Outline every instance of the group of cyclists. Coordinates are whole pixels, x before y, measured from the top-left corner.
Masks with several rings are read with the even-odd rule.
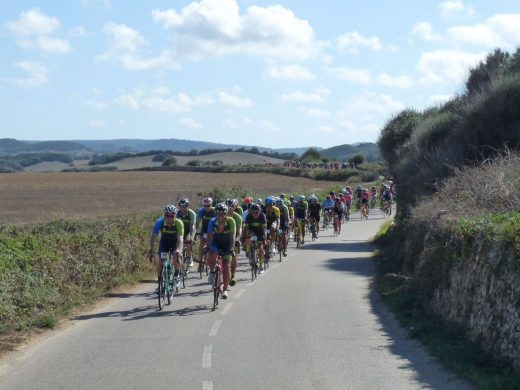
[[[190,201],[186,198],[179,199],[177,205],[169,204],[164,207],[162,216],[155,221],[152,231],[148,256],[150,261],[157,258],[157,273],[160,280],[163,263],[161,253],[173,253],[174,287],[178,288],[180,281],[180,273],[184,263],[186,267],[194,267],[194,244],[198,238],[198,270],[201,274],[204,267],[208,268],[208,281],[211,285],[215,279],[214,269],[218,258],[222,258],[222,274],[223,284],[220,298],[227,299],[229,286],[234,286],[237,266],[237,256],[241,249],[245,251],[247,257],[251,259],[251,239],[254,238],[259,274],[263,273],[270,258],[279,250],[280,258],[287,255],[289,239],[292,238],[300,244],[304,244],[306,232],[310,232],[313,239],[318,238],[321,227],[326,229],[332,221],[335,235],[341,233],[341,223],[349,219],[353,201],[357,201],[359,210],[367,207],[373,196],[381,198],[381,205],[392,202],[392,194],[388,185],[382,184],[379,193],[374,185],[370,191],[360,186],[353,190],[348,186],[337,193],[331,191],[320,204],[317,195],[313,194],[308,197],[304,195],[290,196],[283,194],[254,200],[251,196],[246,197],[240,202],[233,198],[217,203],[209,196],[203,198],[201,207],[196,211],[190,208]],[[157,251],[154,243],[159,240]]]

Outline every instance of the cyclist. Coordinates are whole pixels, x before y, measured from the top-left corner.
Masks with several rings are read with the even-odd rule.
[[[228,208],[227,216],[232,217],[235,221],[236,229],[235,237],[235,241],[233,255],[231,266],[231,276],[230,285],[234,286],[236,282],[235,282],[234,278],[237,266],[237,259],[238,251],[240,247],[240,239],[242,235],[242,216],[234,210],[238,207],[238,201],[235,199],[226,199],[226,205]]]
[[[207,261],[210,272],[208,276],[208,283],[213,284],[215,277],[214,271],[218,254],[220,252],[226,252],[222,257],[223,290],[220,298],[225,299],[228,297],[227,292],[230,280],[230,263],[232,260],[232,255],[235,242],[236,232],[236,227],[234,218],[227,216],[228,208],[224,203],[218,203],[215,208],[216,217],[212,218],[208,225],[207,238],[209,253]]]
[[[188,258],[188,266],[191,267],[193,266],[192,250],[192,243],[194,239],[195,229],[196,215],[194,211],[189,208],[189,200],[185,198],[182,198],[177,202],[179,210],[177,211],[176,218],[182,221],[184,225],[184,236],[183,238],[187,256]]]
[[[333,210],[333,214],[334,228],[336,232],[337,230],[337,234],[340,234],[341,228],[341,223],[343,215],[344,210],[344,206],[342,202],[341,202],[339,198],[336,198],[334,202],[335,202]]]
[[[323,203],[324,215],[323,228],[325,228],[325,221],[329,221],[329,224],[332,219],[332,210],[334,206],[334,201],[331,197],[330,195],[326,195],[326,197]]]
[[[286,202],[284,202],[288,208],[289,212],[289,235],[291,238],[292,234],[294,219],[294,206],[293,208],[295,201],[294,196],[290,195],[292,196],[289,196],[289,200]]]
[[[377,190],[375,186],[372,186],[372,187],[370,191],[370,209],[374,209],[376,204],[376,200],[378,195]]]
[[[319,225],[321,210],[321,206],[316,195],[314,194],[309,197],[308,209],[309,221],[310,225],[314,225],[315,227],[315,233],[316,237],[318,237],[319,231]]]
[[[392,194],[391,190],[389,186],[385,184],[384,190],[383,191],[381,195],[382,207],[383,209],[383,202],[385,206],[389,208],[389,214],[391,214]]]
[[[198,269],[198,273],[202,271],[204,260],[204,248],[206,245],[207,231],[210,220],[216,216],[215,212],[213,206],[212,208],[213,201],[211,197],[205,197],[202,201],[202,206],[199,210],[197,214],[197,218],[196,225],[197,232],[200,236],[199,252],[200,256]]]
[[[265,252],[264,249],[264,244],[267,240],[267,222],[265,214],[261,213],[259,204],[251,204],[249,212],[243,223],[243,234],[245,235],[246,245],[246,251],[249,252],[250,250],[250,238],[253,234],[257,236],[258,247],[260,268],[259,267],[260,273],[263,273],[263,268]]]
[[[362,218],[365,217],[365,219],[368,219],[368,215],[369,209],[368,210],[369,204],[369,200],[370,196],[369,192],[367,188],[363,188],[360,196],[361,206],[361,214]]]
[[[297,198],[297,201],[294,207],[295,217],[296,222],[298,227],[298,232],[300,236],[300,240],[302,244],[304,243],[305,229],[305,223],[307,218],[308,204],[305,200],[305,196],[300,194]]]
[[[287,233],[289,226],[289,211],[288,207],[284,203],[283,198],[278,198],[274,201],[276,206],[279,210],[280,214],[280,220],[279,229],[282,231],[279,238],[280,242],[280,247],[283,252],[283,256],[286,257],[287,255]]]
[[[268,256],[272,252],[271,248],[274,248],[274,244],[276,240],[276,235],[279,224],[280,214],[280,210],[274,205],[274,201],[273,197],[267,197],[265,200],[265,213],[267,225],[269,243],[270,247],[268,249]]]
[[[149,260],[152,261],[153,257],[155,242],[160,232],[159,248],[157,254],[157,269],[158,279],[160,278],[163,264],[161,253],[167,253],[171,251],[175,253],[173,261],[174,270],[174,287],[179,287],[180,282],[179,273],[181,266],[180,258],[181,256],[183,244],[184,227],[182,221],[176,218],[176,207],[170,204],[165,206],[163,210],[163,216],[158,218],[154,224],[150,240]]]
[[[350,214],[352,206],[352,191],[349,186],[346,189],[346,192],[344,196],[344,210],[345,218],[348,222],[350,218]]]

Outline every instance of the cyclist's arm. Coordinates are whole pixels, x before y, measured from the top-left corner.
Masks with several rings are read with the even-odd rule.
[[[156,235],[152,233],[151,235],[150,242],[149,257],[150,261],[152,260],[154,251],[155,242],[157,235]]]
[[[175,224],[176,224],[177,232],[177,248],[175,252],[179,255],[182,253],[184,240],[184,225],[182,221],[178,219],[176,219]]]
[[[229,237],[230,241],[229,250],[231,250],[233,249],[235,245],[236,229],[236,224],[234,218],[230,217],[227,217],[230,228],[230,232]]]

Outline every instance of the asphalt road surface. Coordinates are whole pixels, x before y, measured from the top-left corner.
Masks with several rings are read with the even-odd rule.
[[[343,226],[340,236],[334,237],[331,229],[321,233],[319,239],[311,243],[309,237],[301,249],[296,249],[292,243],[287,257],[282,262],[272,261],[269,269],[252,283],[247,260],[241,255],[237,283],[215,312],[211,311],[212,297],[209,285],[192,273],[187,288],[180,291],[163,311],[158,311],[154,280],[144,281],[139,287],[124,293],[112,294],[106,303],[89,312],[76,316],[69,324],[21,351],[7,356],[0,363],[0,389],[187,389],[466,389],[468,385],[439,366],[396,322],[381,303],[373,287],[374,266],[372,261],[373,249],[370,240],[384,220],[378,210],[366,221],[359,221],[359,213]]]

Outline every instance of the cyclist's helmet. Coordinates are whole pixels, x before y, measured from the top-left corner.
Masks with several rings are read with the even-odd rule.
[[[275,202],[275,205],[278,206],[282,206],[284,204],[284,200],[281,198],[277,198]]]
[[[173,205],[171,204],[167,205],[163,208],[164,213],[171,214],[175,214],[177,212],[177,208]]]
[[[305,196],[303,195],[298,195],[297,197],[297,201],[300,202],[306,201],[305,200]]]
[[[244,199],[244,204],[248,204],[252,203],[253,200],[252,197],[247,197],[245,198]]]
[[[203,206],[211,206],[213,202],[212,198],[210,197],[205,197],[202,202]]]
[[[251,213],[252,212],[256,211],[260,211],[260,206],[257,204],[252,204],[250,208]]]
[[[285,198],[285,194],[283,193],[281,193],[280,196],[280,198],[284,199]]]
[[[236,199],[226,199],[225,204],[229,207],[236,207],[236,206],[238,203]]]
[[[291,202],[293,202],[295,198],[295,197],[291,195],[289,198]]]
[[[185,198],[181,198],[180,200],[179,198],[178,205],[180,207],[185,207],[189,206],[189,200]]]
[[[326,195],[326,199],[329,200],[331,199],[331,196],[330,195]]]
[[[331,196],[335,196],[335,193],[336,192],[332,191],[328,194]]]
[[[260,205],[260,204],[264,203],[263,202],[262,198],[258,198],[256,202],[256,203]]]
[[[215,213],[218,215],[222,215],[227,213],[228,212],[228,208],[225,203],[220,203],[215,206]]]
[[[341,190],[341,194],[345,195],[347,192],[346,188],[345,188]]]
[[[265,205],[268,206],[272,206],[273,204],[273,198],[271,197],[267,197],[265,200]]]

